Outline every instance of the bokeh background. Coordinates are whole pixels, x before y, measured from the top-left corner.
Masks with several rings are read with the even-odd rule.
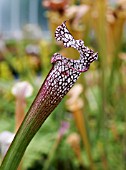
[[[55,41],[54,35],[56,27],[61,24],[64,20],[68,20],[67,25],[74,38],[84,40],[85,45],[97,52],[99,57],[97,61],[91,64],[90,70],[81,75],[78,81],[75,85],[59,105],[47,119],[28,147],[20,165],[19,170],[107,170],[124,170],[126,167],[126,0],[35,0],[0,0],[0,163],[3,157],[28,109],[36,95],[38,90],[43,82],[51,67],[50,59],[55,52],[59,52],[64,56],[74,59],[78,59],[79,55],[76,50],[71,48],[67,49]]]

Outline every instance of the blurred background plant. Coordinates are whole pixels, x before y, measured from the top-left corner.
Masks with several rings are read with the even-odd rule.
[[[99,53],[99,57],[98,61],[92,64],[89,71],[81,75],[77,85],[72,89],[68,95],[55,110],[51,116],[46,121],[43,126],[39,131],[30,144],[23,158],[21,169],[31,170],[52,169],[56,170],[60,169],[64,170],[85,169],[112,170],[116,169],[120,170],[124,170],[126,165],[126,93],[126,28],[126,0],[99,0],[95,1],[89,0],[62,0],[58,1],[50,0],[39,0],[35,1],[31,0],[26,3],[22,1],[1,1],[0,6],[0,97],[0,139],[5,130],[13,134],[20,124],[20,120],[29,107],[49,70],[51,68],[50,59],[53,53],[59,51],[63,55],[69,58],[77,59],[79,55],[74,49],[65,49],[60,43],[56,44],[54,37],[54,33],[57,26],[61,24],[64,20],[68,20],[68,27],[75,39],[84,39],[85,45],[92,48]],[[11,92],[13,86],[21,81],[26,81],[31,84],[34,90],[32,95],[27,98],[27,103],[22,92],[23,99],[18,97],[14,97]],[[69,124],[69,127],[63,127],[67,130],[61,134],[62,127],[60,123],[64,121]],[[3,137],[0,141],[0,161],[2,161],[3,148],[1,143],[3,143]],[[16,2],[15,13],[14,12],[14,2]],[[15,108],[16,108],[19,114],[17,117]],[[4,139],[5,143],[11,139]],[[8,12],[4,14],[5,8]],[[23,14],[19,11],[25,10]],[[18,101],[23,103],[18,105]],[[16,106],[23,106],[21,108]],[[58,134],[58,129],[60,129]]]

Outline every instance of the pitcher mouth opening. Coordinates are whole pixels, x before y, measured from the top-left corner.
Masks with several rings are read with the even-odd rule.
[[[59,61],[62,61],[62,63],[66,64],[68,67],[78,72],[84,72],[88,70],[90,66],[90,64],[94,61],[98,59],[98,53],[93,51],[94,50],[90,49],[84,45],[84,41],[80,40],[75,40],[69,31],[66,26],[66,21],[64,21],[61,25],[56,28],[55,37],[57,41],[62,41],[64,46],[67,48],[71,47],[76,49],[79,53],[80,55],[80,59],[76,60],[70,59],[62,56],[61,54],[57,53],[56,53],[52,56],[51,63],[53,63],[53,64]]]

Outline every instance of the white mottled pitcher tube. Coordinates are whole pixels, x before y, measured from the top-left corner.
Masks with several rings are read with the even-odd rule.
[[[57,41],[62,41],[65,47],[72,47],[76,49],[80,54],[80,59],[76,60],[69,59],[64,57],[58,53],[56,53],[52,56],[51,63],[53,64],[52,68],[49,73],[39,91],[38,94],[32,104],[16,136],[9,151],[2,164],[2,169],[0,170],[8,170],[7,167],[10,169],[16,170],[17,166],[19,163],[24,153],[26,148],[33,137],[39,129],[45,120],[56,107],[71,88],[74,84],[78,78],[81,73],[87,71],[89,68],[91,63],[95,60],[97,60],[98,56],[94,51],[84,46],[84,42],[81,40],[74,40],[74,39],[68,30],[66,26],[65,22],[63,22],[62,25],[58,26],[56,30],[55,35]],[[14,165],[9,162],[14,162],[15,164]],[[12,148],[16,148],[15,150]]]
[[[88,70],[91,63],[98,58],[98,57],[97,53],[94,53],[93,50],[89,49],[89,48],[84,46],[84,42],[81,40],[74,40],[74,39],[68,30],[64,22],[63,21],[62,25],[57,27],[55,35],[57,41],[63,41],[64,46],[67,47],[72,47],[78,50],[80,54],[80,59],[78,60],[74,60],[63,57],[60,53],[55,53],[52,57],[51,62],[53,66],[43,84],[34,102],[29,111],[31,115],[27,122],[31,121],[30,119],[33,119],[33,114],[35,113],[36,114],[37,113],[36,125],[38,125],[42,123],[42,119],[44,121],[60,102],[62,99],[64,97],[74,84],[78,78],[81,73],[86,71]]]

